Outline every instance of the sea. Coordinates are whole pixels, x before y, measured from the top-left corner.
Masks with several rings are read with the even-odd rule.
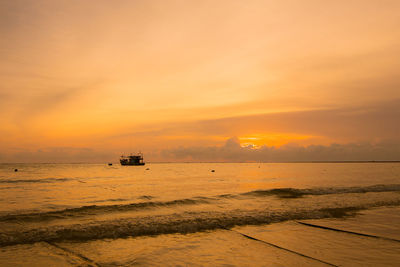
[[[400,266],[400,163],[392,162],[386,163],[371,162],[367,163],[149,163],[144,166],[126,166],[102,164],[0,164],[0,266],[363,266]]]

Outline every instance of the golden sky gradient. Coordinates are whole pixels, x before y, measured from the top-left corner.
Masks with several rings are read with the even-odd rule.
[[[252,148],[319,145],[330,148],[332,144],[367,144],[371,146],[400,143],[400,0],[301,1],[169,1],[109,1],[98,0],[78,1],[8,0],[0,2],[0,162],[25,161],[93,161],[112,160],[122,152],[144,151],[150,160],[170,161],[194,159],[192,155],[181,158],[168,152],[178,149],[219,149],[228,146],[230,140]],[[394,159],[396,151],[380,154],[383,159]],[[374,159],[373,148],[369,158]]]

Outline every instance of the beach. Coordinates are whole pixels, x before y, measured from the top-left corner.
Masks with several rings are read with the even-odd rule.
[[[144,166],[127,166],[100,164],[0,164],[0,266],[240,266],[396,266],[400,259],[400,163],[151,163]]]

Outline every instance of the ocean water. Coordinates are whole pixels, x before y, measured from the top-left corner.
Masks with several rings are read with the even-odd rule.
[[[0,164],[0,266],[7,266],[129,266],[140,265],[149,266],[381,266],[398,266],[400,259],[400,163],[174,163],[154,164],[142,166],[127,166],[100,164]]]

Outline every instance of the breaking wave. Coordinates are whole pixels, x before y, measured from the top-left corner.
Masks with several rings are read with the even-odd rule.
[[[210,203],[211,199],[209,200],[205,198],[197,199],[181,199],[169,201],[161,202],[144,202],[127,204],[109,205],[94,205],[84,206],[76,208],[72,208],[61,210],[46,212],[42,212],[22,214],[0,216],[0,221],[42,221],[54,219],[62,219],[67,218],[84,216],[104,213],[117,212],[123,212],[139,210],[153,208],[158,208],[182,205],[188,205],[205,204]]]
[[[265,190],[259,190],[238,194],[225,194],[214,197],[198,197],[183,199],[179,199],[168,201],[147,201],[135,203],[129,203],[109,205],[90,205],[53,211],[25,213],[21,214],[11,214],[0,216],[0,222],[9,221],[29,222],[42,221],[80,217],[91,215],[110,214],[108,213],[137,211],[151,209],[179,206],[185,206],[207,204],[215,204],[226,199],[239,199],[257,197],[271,197],[286,198],[290,199],[303,197],[309,195],[319,196],[320,195],[358,193],[381,192],[400,192],[400,184],[392,185],[376,185],[364,187],[322,188],[301,189],[289,188],[280,188]],[[109,202],[128,201],[128,199],[115,199],[99,200],[95,202],[100,202]],[[151,200],[152,196],[142,196],[137,199]],[[94,200],[90,202],[95,203]]]
[[[21,231],[11,231],[0,233],[0,247],[3,246],[41,242],[58,242],[67,241],[80,242],[99,239],[111,239],[142,236],[169,234],[179,233],[183,234],[211,230],[231,228],[235,226],[268,224],[290,220],[330,218],[347,216],[352,215],[361,210],[373,207],[396,205],[400,205],[399,201],[377,203],[367,206],[350,206],[338,208],[311,209],[307,209],[282,212],[283,211],[243,211],[215,212],[185,212],[180,214],[148,216],[143,217],[118,219],[86,223],[50,226]]]
[[[343,187],[321,188],[300,189],[290,188],[281,188],[266,190],[257,190],[241,194],[241,195],[254,196],[258,197],[263,196],[275,196],[283,198],[295,198],[302,197],[308,195],[324,195],[335,194],[358,193],[381,192],[393,192],[400,191],[400,184],[394,184],[392,185],[376,185],[364,187]],[[226,196],[221,194],[221,197],[233,197],[230,195]]]

